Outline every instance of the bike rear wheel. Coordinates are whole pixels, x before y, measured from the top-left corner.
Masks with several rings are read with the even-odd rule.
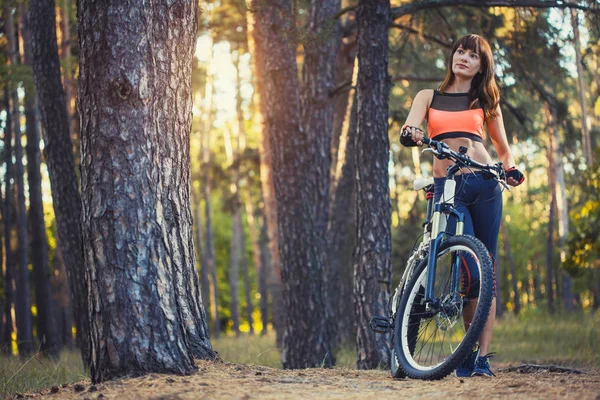
[[[435,264],[434,301],[437,306],[430,311],[426,310],[425,291],[427,276],[427,259],[421,263],[405,287],[394,321],[394,354],[399,372],[394,375],[427,380],[441,379],[451,373],[473,348],[479,337],[489,314],[492,300],[493,280],[492,262],[485,246],[476,238],[469,236],[454,236],[442,242],[437,252]],[[476,266],[480,280],[473,279],[467,284],[475,286],[470,301],[465,296],[467,281],[466,276],[459,280],[459,286],[454,290],[450,287],[452,272],[459,268],[459,264],[469,259]],[[463,320],[463,308],[468,302],[476,302],[475,311],[471,322]]]

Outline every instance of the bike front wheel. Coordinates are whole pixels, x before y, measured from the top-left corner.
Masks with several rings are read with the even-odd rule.
[[[442,379],[453,371],[460,362],[471,352],[481,333],[488,317],[492,301],[493,279],[493,267],[488,251],[478,239],[470,236],[454,236],[442,242],[436,254],[432,304],[428,307],[425,301],[425,292],[427,277],[427,259],[421,263],[405,287],[394,321],[394,355],[400,372],[396,376],[404,375],[411,378],[430,380]],[[459,273],[462,264],[467,262],[476,267],[476,271]],[[468,310],[466,319],[464,312],[466,306]]]

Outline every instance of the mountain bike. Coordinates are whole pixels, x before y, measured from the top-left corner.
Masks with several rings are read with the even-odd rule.
[[[448,159],[454,162],[448,168],[443,192],[438,202],[434,202],[433,189],[433,178],[414,180],[414,190],[425,190],[428,203],[422,240],[412,251],[399,284],[390,300],[389,317],[375,317],[369,322],[374,331],[382,333],[392,332],[391,349],[391,375],[396,378],[408,377],[417,379],[432,380],[442,379],[453,371],[472,351],[483,329],[491,308],[493,288],[493,268],[489,253],[483,243],[474,237],[463,234],[465,216],[454,207],[456,187],[455,175],[464,168],[477,169],[484,179],[494,179],[508,189],[502,163],[491,165],[479,163],[466,155],[467,147],[461,146],[457,152],[449,148],[448,144],[423,137],[422,142],[429,147],[422,152],[429,152],[439,159]],[[480,279],[469,282],[475,289],[468,292],[476,294],[467,298],[467,281],[461,271],[461,263],[471,263],[476,266]],[[463,310],[467,302],[476,302],[476,308],[471,321],[464,321]],[[446,232],[447,223],[450,216],[457,220],[455,232]]]

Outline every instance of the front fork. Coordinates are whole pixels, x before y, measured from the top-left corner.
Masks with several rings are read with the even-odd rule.
[[[456,230],[455,235],[462,235],[464,231],[464,215],[453,208],[453,204],[443,203],[436,203],[432,221],[432,237],[435,238],[431,241],[427,269],[427,277],[425,291],[425,306],[427,311],[437,311],[440,306],[439,301],[434,300],[434,284],[436,269],[436,257],[439,247],[444,239],[446,226],[446,218],[454,215],[457,219]],[[460,260],[457,256],[452,262],[455,264],[451,271],[451,293],[456,293],[459,283]]]

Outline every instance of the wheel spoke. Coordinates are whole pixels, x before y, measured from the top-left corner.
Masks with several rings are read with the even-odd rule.
[[[396,319],[395,330],[401,331],[395,350],[399,367],[406,372],[408,376],[419,377],[421,373],[434,377],[438,370],[440,374],[447,374],[460,362],[459,358],[466,354],[466,348],[470,349],[477,339],[485,321],[471,321],[470,324],[465,323],[463,316],[463,306],[468,301],[464,296],[463,277],[459,276],[463,271],[451,272],[460,265],[453,261],[460,257],[467,257],[477,262],[468,270],[473,272],[473,267],[477,268],[481,279],[477,296],[481,297],[483,285],[489,298],[487,308],[491,302],[491,283],[489,271],[484,277],[481,260],[485,261],[485,268],[491,269],[491,263],[483,245],[472,238],[462,236],[450,238],[443,242],[435,262],[435,271],[432,304],[434,311],[426,311],[424,301],[425,285],[427,277],[425,264],[415,271],[412,278],[406,284],[406,288],[401,300]],[[476,310],[474,315],[481,315]],[[458,283],[457,288],[452,285]],[[442,369],[446,365],[451,367]],[[480,301],[476,307],[480,307]]]

